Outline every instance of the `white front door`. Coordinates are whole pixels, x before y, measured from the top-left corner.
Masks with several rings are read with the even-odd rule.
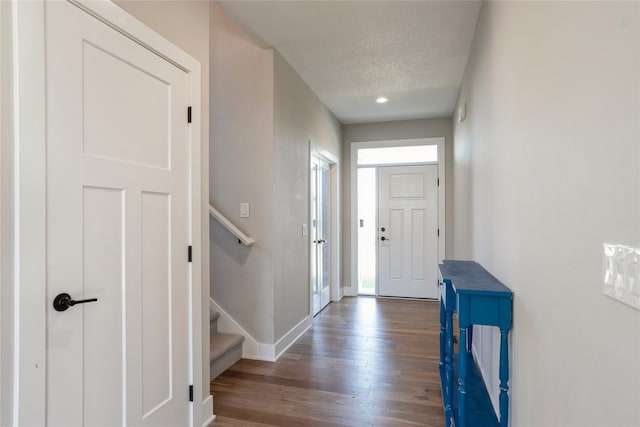
[[[330,299],[330,245],[329,241],[330,231],[330,167],[328,163],[320,159],[313,157],[312,162],[311,187],[311,239],[312,243],[311,250],[311,265],[313,305],[313,314],[315,315],[329,303]]]
[[[189,131],[187,122],[188,74],[152,52],[69,2],[46,2],[47,126],[47,399],[46,414],[48,426],[186,426],[189,422],[189,291],[191,283],[187,253],[189,242]],[[59,311],[51,303],[65,292],[74,300],[97,299]]]
[[[378,295],[385,296],[423,298],[438,298],[438,284],[438,207],[437,164],[416,166],[378,167],[379,206],[378,229]]]

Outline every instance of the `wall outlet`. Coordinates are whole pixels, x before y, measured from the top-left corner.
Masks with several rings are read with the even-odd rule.
[[[640,310],[640,249],[621,245],[603,244],[603,275],[602,279],[603,293],[608,296],[630,305]]]

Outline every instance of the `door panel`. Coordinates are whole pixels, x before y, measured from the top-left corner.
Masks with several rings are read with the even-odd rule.
[[[141,208],[142,242],[141,258],[142,266],[142,316],[142,369],[141,373],[142,389],[142,411],[145,418],[156,407],[171,397],[171,327],[173,322],[171,310],[171,292],[172,284],[170,270],[171,245],[170,200],[168,194],[142,192]],[[158,324],[165,327],[158,329]]]
[[[404,209],[389,209],[388,214],[389,221],[387,227],[387,235],[391,235],[391,230],[393,230],[393,239],[388,238],[380,243],[389,249],[388,262],[389,278],[397,280],[401,280],[404,278],[403,269],[403,250],[404,242],[403,242],[405,234],[404,229]]]
[[[438,225],[437,165],[415,166],[379,167],[378,172],[379,227],[378,262],[379,269],[378,294],[382,296],[425,298],[437,298]]]
[[[190,220],[188,205],[189,180],[187,111],[189,78],[185,72],[68,2],[46,2],[47,52],[47,207],[48,298],[50,302],[59,293],[68,292],[73,299],[98,298],[96,302],[77,305],[59,313],[48,303],[47,354],[47,424],[51,426],[114,425],[167,426],[188,425],[189,343],[189,296],[190,281],[186,256]]]
[[[411,267],[411,279],[415,281],[425,279],[425,264],[423,260],[425,259],[425,238],[424,240],[425,233],[426,215],[427,213],[425,209],[410,209],[412,230],[411,235],[411,249],[410,253],[412,258],[410,263]]]
[[[83,390],[90,390],[98,384],[101,392],[106,396],[119,396],[123,388],[123,360],[122,356],[123,346],[121,335],[123,315],[122,309],[123,291],[125,285],[123,256],[125,252],[124,243],[125,221],[122,214],[124,205],[123,191],[105,188],[83,187],[83,214],[82,218],[83,230],[83,288],[80,294],[73,293],[72,296],[97,297],[99,301],[81,308],[84,318],[83,355],[82,364],[84,373]],[[84,393],[84,425],[112,426],[121,424],[123,418],[122,409],[119,405],[106,404],[91,393]],[[103,327],[105,319],[109,319],[110,327]],[[107,369],[103,366],[105,358],[111,366]],[[72,307],[67,312],[59,313],[62,317],[76,307]]]
[[[85,153],[123,161],[159,167],[164,169],[168,169],[170,135],[169,131],[170,121],[171,88],[167,82],[162,80],[162,76],[151,75],[125,59],[115,56],[121,52],[108,52],[85,40],[82,42],[83,68],[84,136],[83,142]],[[126,80],[135,90],[135,96],[131,96],[130,88],[119,83]],[[128,129],[126,133],[120,133],[120,127]]]

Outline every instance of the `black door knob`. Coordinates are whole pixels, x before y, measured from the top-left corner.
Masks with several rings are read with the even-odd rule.
[[[382,227],[381,230],[382,232],[386,231],[385,227]]]
[[[93,298],[89,299],[74,301],[68,293],[60,293],[55,297],[53,302],[53,306],[56,311],[65,311],[71,306],[78,304],[97,301],[97,298]]]

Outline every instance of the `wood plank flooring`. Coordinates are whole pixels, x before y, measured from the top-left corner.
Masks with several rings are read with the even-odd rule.
[[[331,304],[314,319],[313,327],[307,332],[275,363],[243,359],[210,383],[217,419],[210,426],[432,426],[443,427],[444,422],[438,370],[439,356],[439,303],[434,301],[422,301],[379,299],[368,297],[351,297]]]

